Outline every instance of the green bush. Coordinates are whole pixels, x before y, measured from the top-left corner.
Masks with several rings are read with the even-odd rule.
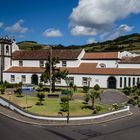
[[[86,103],[87,104],[89,102],[90,98],[90,94],[86,93],[84,96],[84,100]]]
[[[128,96],[130,96],[130,95],[132,92],[132,88],[130,87],[126,87],[123,89],[123,93]]]
[[[117,104],[117,103],[113,103],[115,104],[112,104],[112,110],[116,110],[120,109],[120,105]]]
[[[86,93],[89,91],[89,86],[83,86],[83,92]]]
[[[97,83],[94,87],[94,90],[98,91],[99,89],[100,91],[100,87]]]
[[[37,95],[39,102],[37,102],[37,105],[43,105],[42,101],[44,101],[45,95],[44,93],[40,92],[38,92]]]
[[[64,95],[69,95],[73,92],[70,90],[62,90],[61,94]]]
[[[73,87],[73,91],[76,92],[77,90],[77,86],[75,84]]]
[[[73,82],[70,82],[69,85],[70,88],[73,88],[74,84]]]
[[[61,104],[60,102],[61,107],[60,111],[67,112],[68,110],[68,104],[69,98],[66,96],[62,97],[61,98]]]
[[[93,109],[93,114],[96,114],[102,110],[102,107],[98,105],[98,107],[96,104],[94,111]]]
[[[61,94],[64,95],[70,96],[69,97],[69,99],[72,100],[73,92],[70,90],[62,90]]]

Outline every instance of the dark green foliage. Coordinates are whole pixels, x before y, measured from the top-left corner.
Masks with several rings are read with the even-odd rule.
[[[65,96],[69,97],[70,100],[72,100],[73,92],[70,90],[62,90],[61,94],[63,95],[67,95]]]
[[[89,86],[83,86],[83,92],[86,93],[89,91]]]
[[[75,84],[73,87],[73,91],[76,92],[77,90],[77,86]]]
[[[97,83],[94,87],[94,90],[98,91],[99,89],[100,91],[100,87]]]
[[[65,96],[63,97],[61,97],[61,104],[60,102],[61,107],[61,111],[66,112],[68,111],[68,108],[69,104],[68,106],[69,98],[70,97]]]
[[[39,83],[38,87],[39,85],[39,88],[43,88],[43,83]]]
[[[86,103],[87,105],[90,99],[90,94],[88,93],[87,92],[84,96],[84,100]]]
[[[4,83],[1,83],[0,86],[0,90],[1,94],[4,94],[5,92],[6,87]]]
[[[138,84],[137,82],[137,87],[140,91],[140,82]]]
[[[89,92],[92,104],[91,108],[94,110],[95,108],[95,101],[96,99],[100,99],[101,100],[100,92],[99,91],[91,90]]]
[[[98,105],[99,106],[96,105],[93,111],[93,114],[96,114],[102,110],[102,107]]]
[[[132,88],[130,87],[126,87],[123,89],[123,93],[128,96],[132,93]]]
[[[49,54],[48,58],[48,62],[46,64],[44,73],[42,74],[40,78],[41,78],[41,82],[46,82],[44,83],[51,82],[52,90],[52,92],[55,92],[55,83],[57,80],[58,79],[65,79],[67,77],[68,73],[68,72],[67,70],[61,71],[59,67],[58,69],[56,66],[57,63],[59,63],[59,58],[52,57],[51,59],[51,57]],[[50,78],[50,67],[51,65],[51,70],[52,72],[51,77],[51,81]]]
[[[42,101],[44,101],[45,95],[44,93],[40,92],[38,92],[37,95],[39,102],[37,102],[37,105],[43,105]]]
[[[73,88],[74,84],[73,82],[70,82],[69,85],[70,88]]]
[[[16,88],[17,86],[17,84],[12,84],[6,81],[4,81],[4,83],[7,89],[8,88]]]
[[[22,82],[18,82],[20,83],[16,84],[16,89],[14,91],[15,94],[17,94],[17,97],[23,97],[22,94],[22,84],[23,86]]]

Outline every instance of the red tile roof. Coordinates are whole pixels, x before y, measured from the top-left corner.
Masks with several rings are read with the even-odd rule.
[[[28,51],[30,50],[27,51],[23,50],[25,51],[19,50],[21,51],[15,51],[12,55],[12,59],[15,60],[45,60],[47,59],[49,54],[49,50],[32,50]],[[53,50],[52,55],[55,57],[60,57],[58,58],[64,60],[71,59],[77,59],[77,58],[81,52],[81,49],[62,49],[64,50],[60,49],[62,50]]]
[[[3,72],[14,73],[40,73],[44,72],[45,69],[38,67],[12,67],[8,69]]]
[[[96,67],[95,63],[94,65],[91,63],[85,63],[81,64],[78,68],[61,68],[62,70],[66,69],[68,70],[70,74],[85,74],[100,75],[140,75],[140,69],[120,68],[96,68]]]
[[[98,52],[100,53],[96,52],[98,53],[85,53],[85,55],[83,57],[84,60],[91,60],[94,59],[92,60],[103,59],[119,59],[118,56],[118,52]]]
[[[71,68],[73,67],[67,68],[64,67],[59,69],[64,70],[68,70],[69,74],[87,74],[92,75],[90,74],[95,75],[140,75],[140,69],[128,68],[96,68],[97,63],[83,63],[77,68]],[[39,67],[12,67],[7,70],[3,72],[14,73],[40,73],[44,72],[44,69],[43,69]]]

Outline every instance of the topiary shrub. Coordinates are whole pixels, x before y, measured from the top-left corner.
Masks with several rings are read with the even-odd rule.
[[[60,102],[61,107],[60,111],[67,112],[68,110],[68,106],[69,98],[66,96],[62,97],[61,98],[61,104]]]
[[[37,95],[39,102],[36,103],[36,105],[43,105],[42,101],[44,101],[45,95],[44,93],[40,92],[38,92]]]
[[[99,89],[100,91],[100,87],[97,83],[94,87],[94,90],[98,91]]]
[[[83,86],[83,92],[86,93],[89,91],[89,86]]]

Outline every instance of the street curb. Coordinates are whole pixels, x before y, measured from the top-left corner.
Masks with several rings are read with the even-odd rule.
[[[87,125],[96,124],[100,124],[113,121],[114,120],[116,120],[124,118],[130,116],[134,115],[133,114],[131,111],[127,111],[131,114],[124,115],[119,117],[108,119],[104,121],[91,122],[87,123],[72,124],[66,124],[68,123],[64,124],[57,124],[59,123],[53,124],[48,124],[36,123],[32,122],[24,121],[20,119],[15,118],[7,115],[7,114],[0,112],[1,115],[6,116],[6,117],[19,122],[32,125],[45,126],[78,126]]]

